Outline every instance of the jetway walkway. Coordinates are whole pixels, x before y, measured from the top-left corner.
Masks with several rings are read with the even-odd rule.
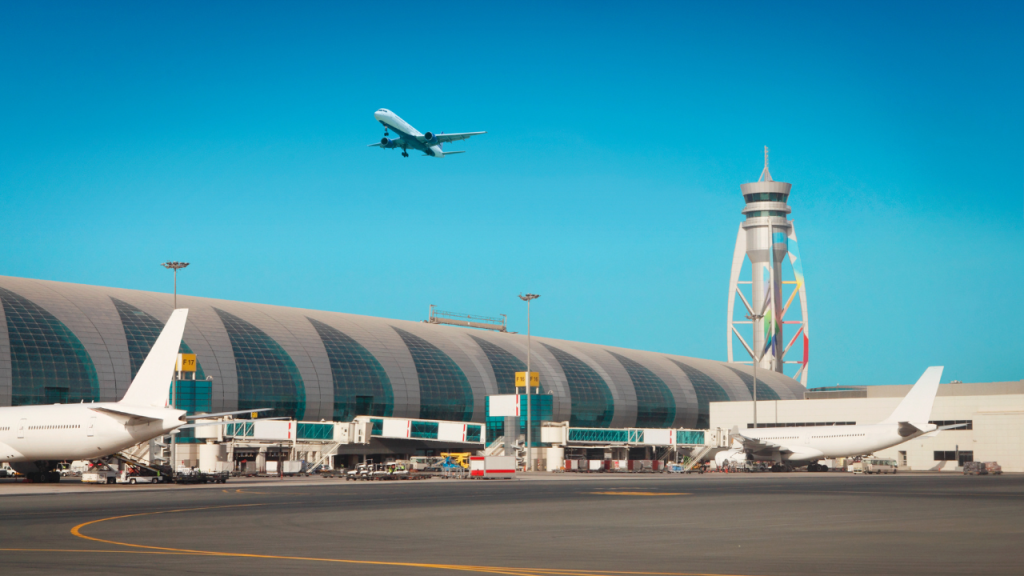
[[[631,428],[615,429],[570,427],[567,422],[561,423],[544,423],[541,429],[541,442],[568,447],[592,448],[603,447],[673,447],[690,448],[705,447],[707,431],[690,429],[647,429]]]

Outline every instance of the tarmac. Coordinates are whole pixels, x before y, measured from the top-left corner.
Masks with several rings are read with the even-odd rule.
[[[5,572],[16,574],[222,574],[226,575],[371,573],[434,576],[469,572],[506,575],[663,574],[763,575],[808,574],[1018,574],[1024,557],[1024,475],[967,477],[951,474],[898,474],[894,476],[856,476],[844,473],[688,474],[531,474],[512,480],[442,480],[387,482],[349,482],[322,478],[244,479],[202,486],[84,485],[78,482],[33,485],[0,480],[0,556]]]

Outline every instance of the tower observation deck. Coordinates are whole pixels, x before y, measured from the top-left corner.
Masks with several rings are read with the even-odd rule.
[[[794,378],[807,386],[809,341],[806,291],[794,223],[787,218],[792,209],[787,205],[792,184],[772,180],[768,164],[768,148],[765,146],[765,166],[758,181],[740,185],[746,206],[742,210],[745,220],[740,224],[732,262],[729,291],[727,327],[728,362],[747,363],[758,362],[758,367],[782,373],[785,364],[798,365]],[[783,280],[782,265],[787,257],[792,267],[794,280]],[[787,359],[791,349],[799,340],[802,353],[801,359]],[[800,307],[800,320],[792,319],[790,308],[798,296]],[[785,341],[783,327],[800,325],[790,340]],[[745,350],[741,360],[734,359],[734,344],[738,340]],[[738,299],[745,310],[744,319],[737,320],[735,306]],[[741,279],[745,259],[750,261],[750,279]],[[738,326],[751,325],[749,344]],[[749,301],[744,293],[749,285]]]

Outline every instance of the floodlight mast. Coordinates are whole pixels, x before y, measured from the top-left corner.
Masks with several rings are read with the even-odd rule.
[[[752,354],[753,366],[753,423],[755,431],[758,427],[757,422],[757,368],[764,354],[763,350],[759,357],[756,352]],[[756,314],[746,315],[747,319],[754,323],[764,318],[763,310],[761,314]]]
[[[532,452],[532,431],[531,408],[531,387],[532,382],[531,359],[531,342],[530,319],[530,305],[531,301],[540,297],[540,295],[527,293],[525,296],[520,293],[519,298],[527,303],[528,311],[528,353],[527,372],[525,381],[527,397],[527,408],[526,412],[527,418],[527,432],[526,436],[527,452],[527,471],[533,471]]]
[[[172,269],[174,272],[174,309],[177,309],[176,300],[176,275],[178,270],[188,267],[190,263],[186,262],[168,261],[161,265],[167,269]]]
[[[176,300],[176,277],[178,269],[183,269],[189,266],[188,262],[168,261],[160,265],[168,269],[174,270],[174,309],[177,309]],[[176,441],[175,434],[179,431],[175,430],[171,432],[170,456],[171,478],[174,479],[176,468]],[[177,381],[180,375],[177,371],[172,382],[171,401],[171,407],[176,409],[177,392],[176,387]]]

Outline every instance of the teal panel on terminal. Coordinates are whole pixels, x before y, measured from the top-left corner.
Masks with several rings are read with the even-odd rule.
[[[529,398],[532,411],[530,415],[532,427],[531,438],[533,447],[543,447],[547,445],[541,442],[541,422],[549,422],[553,420],[553,400],[550,394],[531,394]],[[487,415],[485,423],[487,445],[504,435],[505,416],[490,416],[489,401],[489,396],[485,400],[485,411]],[[524,437],[527,426],[527,417],[525,409],[520,409],[519,428]],[[520,395],[521,406],[526,406],[525,395]]]

